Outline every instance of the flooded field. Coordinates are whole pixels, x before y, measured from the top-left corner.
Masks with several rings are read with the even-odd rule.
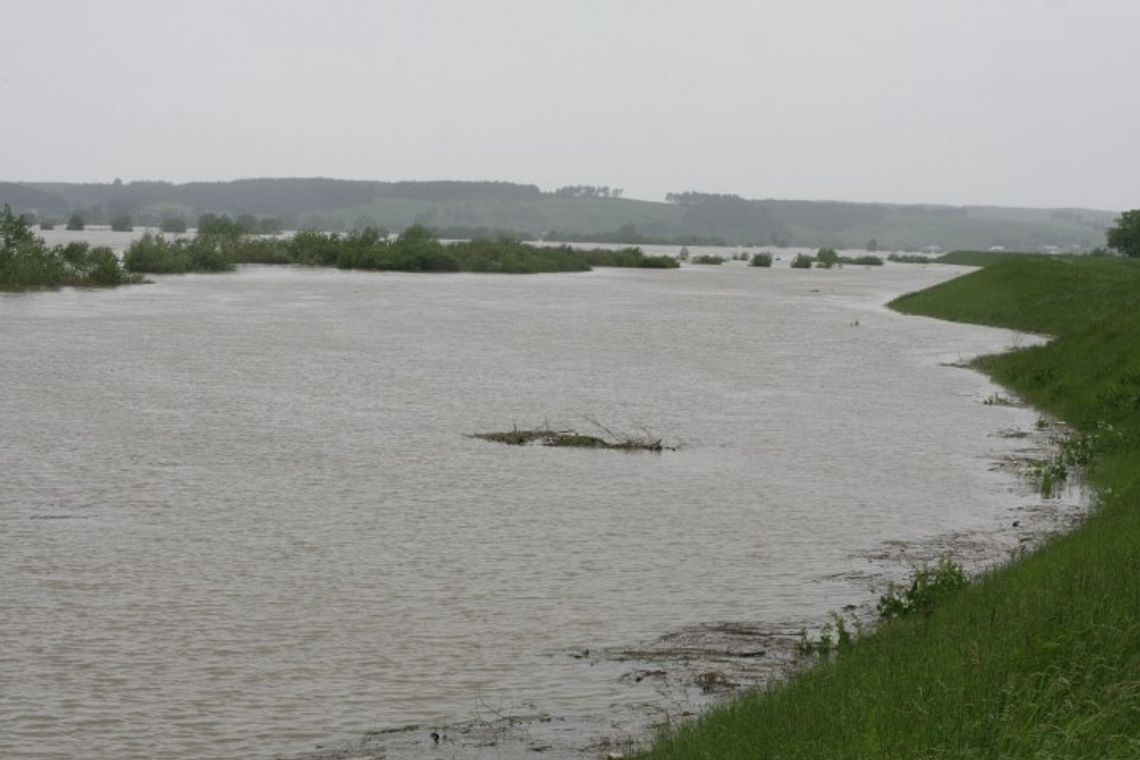
[[[904,577],[913,563],[949,552],[976,568],[1001,560],[1031,536],[1063,524],[1077,508],[1071,497],[1043,503],[1004,462],[1035,446],[1033,410],[983,402],[999,391],[983,376],[948,364],[1033,340],[1015,333],[899,316],[881,307],[889,298],[954,276],[955,267],[897,266],[797,271],[780,262],[771,270],[724,267],[523,276],[386,274],[248,266],[230,275],[154,277],[154,284],[108,290],[0,294],[0,578],[0,756],[26,758],[298,758],[346,746],[390,757],[592,756],[787,664],[788,636],[849,605],[865,610],[888,579]],[[469,435],[517,427],[652,435],[677,451],[640,452],[499,445]]]

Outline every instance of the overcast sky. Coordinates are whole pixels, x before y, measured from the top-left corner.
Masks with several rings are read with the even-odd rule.
[[[624,187],[628,197],[661,199],[668,190],[737,193],[746,197],[1123,208],[1140,207],[1140,3],[1135,0],[691,0],[395,0],[351,1],[0,0],[0,181],[216,180],[258,176],[318,176],[367,179],[503,179],[553,188],[570,183]]]

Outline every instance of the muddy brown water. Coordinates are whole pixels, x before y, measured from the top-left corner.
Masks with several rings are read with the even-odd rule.
[[[889,298],[960,274],[954,267],[914,266],[795,271],[778,261],[772,270],[723,267],[532,276],[416,275],[247,267],[234,274],[160,277],[145,287],[0,295],[0,757],[193,758],[344,756],[356,751],[391,757],[597,756],[653,725],[698,710],[725,679],[743,680],[755,662],[781,663],[785,634],[851,604],[865,608],[886,578],[903,576],[912,562],[953,549],[975,566],[999,560],[1029,534],[1055,526],[1075,505],[1041,501],[1001,462],[1031,446],[1025,438],[1000,433],[1034,428],[1033,410],[982,403],[998,390],[981,375],[945,364],[1031,340],[1013,333],[896,315],[881,307]],[[628,433],[647,432],[680,449],[660,454],[500,446],[467,434],[545,425],[594,433],[593,422]]]

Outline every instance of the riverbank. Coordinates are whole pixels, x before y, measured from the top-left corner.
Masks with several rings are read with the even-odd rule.
[[[1095,516],[1043,549],[979,579],[928,616],[889,623],[832,662],[773,689],[739,698],[660,740],[646,758],[1121,757],[1140,754],[1140,592],[1135,581],[1140,566],[1140,400],[1140,265],[1119,259],[1014,259],[897,300],[891,305],[900,312],[1054,335],[1049,344],[978,359],[972,363],[1043,411],[1067,421],[1076,432],[1063,450],[1072,451],[1100,496]]]

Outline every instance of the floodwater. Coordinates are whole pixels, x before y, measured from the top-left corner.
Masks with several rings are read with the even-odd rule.
[[[622,674],[625,664],[581,653],[633,646],[688,627],[718,621],[766,623],[823,619],[829,611],[874,599],[867,577],[907,571],[886,547],[998,534],[1041,506],[1015,476],[992,465],[1025,445],[999,431],[1034,427],[1033,410],[982,403],[998,390],[982,376],[945,364],[1030,340],[1014,333],[900,316],[881,307],[891,297],[961,273],[954,267],[897,266],[796,271],[779,261],[771,271],[737,266],[525,276],[388,274],[247,266],[235,274],[156,277],[150,286],[0,295],[0,757],[170,759],[297,756],[412,724],[413,742],[429,742],[428,730],[524,714],[578,729],[544,756],[572,755],[613,731],[633,731],[661,693]],[[547,424],[552,427],[649,433],[680,449],[659,454],[501,446],[465,434]],[[465,757],[470,749],[455,741],[446,756]]]

